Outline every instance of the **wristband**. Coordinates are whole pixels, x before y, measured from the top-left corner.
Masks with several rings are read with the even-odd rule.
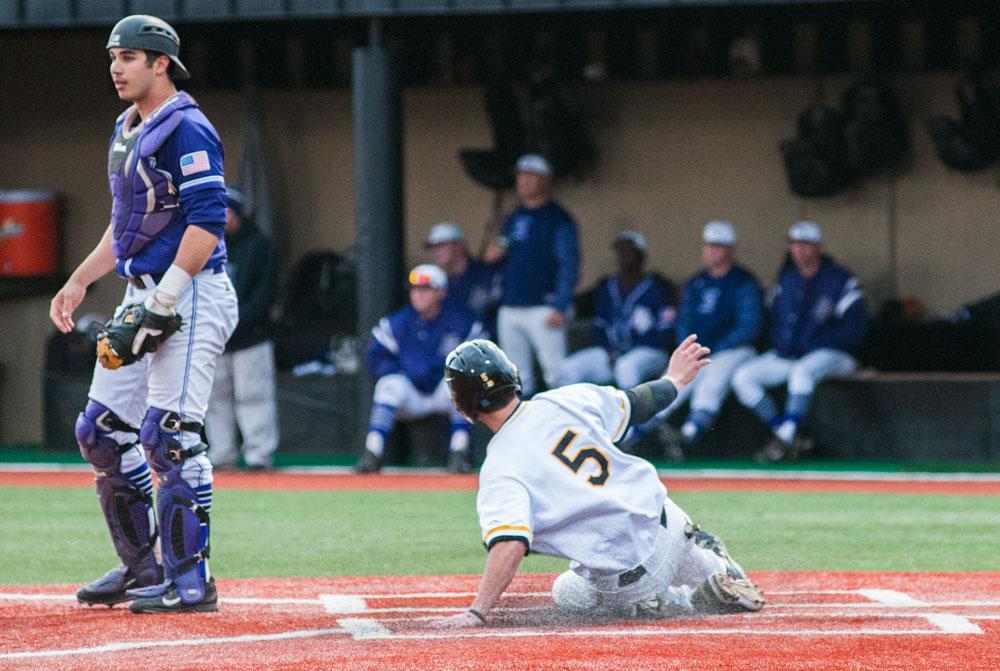
[[[191,282],[192,278],[185,270],[176,264],[172,264],[164,274],[157,286],[154,295],[156,295],[156,301],[165,306],[172,309],[176,304],[178,298]]]
[[[469,613],[473,614],[477,618],[485,625],[485,618],[482,613],[475,609],[471,607],[467,609]]]

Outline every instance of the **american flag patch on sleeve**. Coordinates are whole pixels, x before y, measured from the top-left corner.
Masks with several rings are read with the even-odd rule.
[[[180,163],[181,172],[182,176],[186,176],[209,170],[211,168],[207,152],[203,150],[181,156],[179,163]]]

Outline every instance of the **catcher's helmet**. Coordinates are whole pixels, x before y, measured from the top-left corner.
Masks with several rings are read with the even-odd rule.
[[[462,343],[446,357],[445,376],[453,401],[460,412],[473,422],[481,412],[490,412],[498,409],[521,391],[521,383],[517,368],[497,345],[487,340],[478,339]]]
[[[173,77],[177,79],[187,79],[191,76],[179,58],[180,41],[177,33],[168,23],[157,17],[146,15],[133,15],[120,20],[111,31],[106,48],[128,48],[163,53],[174,63]]]

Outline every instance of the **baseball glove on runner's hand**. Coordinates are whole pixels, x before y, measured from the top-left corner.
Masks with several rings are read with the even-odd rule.
[[[150,352],[155,352],[163,341],[182,328],[182,318],[179,314],[161,315],[151,311],[142,304],[133,304],[128,306],[118,315],[107,322],[97,334],[97,357],[102,366],[108,369],[114,369],[134,363]]]

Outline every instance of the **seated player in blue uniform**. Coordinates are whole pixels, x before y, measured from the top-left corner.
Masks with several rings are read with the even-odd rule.
[[[368,353],[368,371],[376,381],[366,443],[356,467],[356,473],[371,473],[379,471],[382,465],[386,439],[398,418],[417,419],[433,414],[449,414],[451,426],[448,466],[450,472],[469,472],[471,468],[469,449],[470,425],[454,408],[444,376],[444,359],[460,342],[481,337],[482,325],[470,311],[443,305],[448,281],[443,270],[430,263],[416,266],[409,274],[410,304],[384,318],[373,328]]]
[[[782,271],[770,297],[770,308],[772,349],[744,364],[734,374],[732,385],[738,399],[772,429],[774,435],[756,456],[758,461],[771,462],[794,458],[812,444],[798,435],[799,424],[808,407],[816,385],[826,376],[850,374],[858,365],[851,352],[860,345],[867,332],[868,319],[860,281],[824,253],[822,231],[815,222],[801,221],[789,228],[789,247],[792,264]],[[783,414],[765,389],[787,383],[788,395]]]
[[[684,447],[698,440],[713,423],[729,389],[732,376],[737,368],[756,355],[752,344],[758,335],[763,321],[761,292],[758,282],[751,273],[734,261],[733,248],[736,242],[736,231],[730,222],[713,220],[704,226],[702,254],[704,269],[689,280],[683,288],[676,328],[676,338],[681,341],[692,333],[697,334],[700,342],[712,350],[712,365],[701,373],[691,385],[686,386],[671,405],[648,423],[638,426],[628,443],[656,428],[668,459],[678,461],[683,459]],[[690,410],[678,436],[666,421],[690,398]]]
[[[448,284],[444,302],[444,307],[455,307],[469,310],[480,318],[488,337],[496,337],[496,316],[502,290],[501,275],[498,264],[491,264],[472,257],[469,252],[462,229],[456,223],[442,222],[433,226],[424,245],[431,250],[433,263],[445,271]]]
[[[566,358],[560,368],[560,386],[586,382],[603,385],[612,384],[620,388],[630,388],[660,375],[666,368],[668,361],[667,349],[672,344],[676,299],[673,287],[662,277],[644,270],[647,248],[646,238],[635,231],[623,231],[613,242],[618,272],[601,280],[596,291],[596,314],[594,320],[594,336],[596,345],[576,352]]]

